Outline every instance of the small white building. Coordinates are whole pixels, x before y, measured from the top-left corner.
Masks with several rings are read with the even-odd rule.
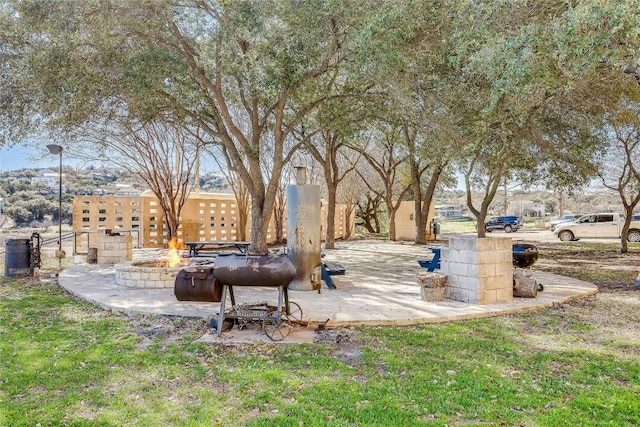
[[[57,193],[59,188],[60,182],[59,183],[60,178],[59,174],[49,169],[42,169],[38,171],[38,176],[31,178],[31,185],[33,186],[40,185],[45,187],[52,192]],[[62,180],[64,181],[65,174],[62,174]],[[63,188],[64,191],[64,185]]]
[[[464,211],[462,206],[450,205],[435,205],[435,214],[437,217],[449,219],[447,218],[462,218]]]
[[[534,202],[530,200],[516,200],[509,203],[507,208],[508,214],[515,215],[523,217],[525,216],[530,217],[544,217],[546,213],[544,204]]]

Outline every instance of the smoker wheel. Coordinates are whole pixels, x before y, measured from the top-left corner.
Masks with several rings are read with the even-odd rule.
[[[303,314],[302,309],[299,304],[298,304],[294,302],[289,302],[289,309],[290,313],[287,315],[285,314],[284,316],[289,323],[294,322],[299,322],[302,320],[302,316]]]
[[[271,340],[276,341],[281,341],[288,336],[291,329],[291,327],[287,321],[284,316],[274,316],[268,315],[263,321],[263,329],[265,333]]]

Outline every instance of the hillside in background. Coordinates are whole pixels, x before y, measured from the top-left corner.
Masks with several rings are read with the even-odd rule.
[[[0,193],[2,210],[18,226],[40,227],[57,224],[59,208],[57,168],[43,169],[24,168],[19,170],[6,171],[0,174]],[[71,224],[72,204],[74,195],[90,195],[137,194],[149,188],[140,178],[125,171],[106,167],[93,167],[83,168],[63,167],[62,224]],[[559,197],[550,191],[535,190],[529,191],[518,189],[498,193],[490,207],[489,215],[516,214],[524,216],[532,216],[523,210],[523,206],[537,205],[545,217],[556,217],[559,213]],[[588,191],[565,195],[563,199],[564,213],[613,212],[622,212],[622,207],[617,195],[600,191]],[[466,207],[466,193],[461,190],[442,190],[437,192],[434,201],[435,205],[452,205],[459,208],[463,215],[470,216]],[[229,191],[227,183],[223,176],[210,173],[200,176],[200,190],[210,192]],[[48,175],[48,181],[38,183],[43,174]]]
[[[59,185],[58,168],[42,169],[23,168],[18,170],[4,171],[0,176],[0,192],[2,212],[18,226],[42,227],[57,223],[59,214],[60,200],[58,195]],[[139,177],[119,169],[102,167],[75,168],[63,166],[62,193],[62,223],[71,224],[73,196],[78,195],[130,195],[137,194],[149,188]],[[200,176],[200,187],[202,191],[227,191],[228,187],[224,177],[210,173]]]
[[[560,201],[558,195],[548,191],[540,190],[513,190],[509,191],[497,193],[489,210],[489,215],[496,215],[513,214],[522,215],[522,206],[533,204],[541,206],[544,212],[544,216],[557,217],[560,213]],[[615,212],[622,212],[623,208],[618,195],[612,192],[600,191],[585,191],[563,196],[564,213]],[[466,193],[461,190],[438,191],[434,199],[435,205],[454,205],[462,208],[464,213],[466,209]]]

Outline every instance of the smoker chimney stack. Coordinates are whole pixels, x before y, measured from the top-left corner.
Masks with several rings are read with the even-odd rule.
[[[296,176],[296,184],[299,185],[305,185],[306,183],[307,178],[306,173],[306,167],[302,166],[297,166],[296,168],[295,166]]]
[[[321,285],[321,212],[320,185],[306,184],[306,167],[296,167],[296,185],[288,185],[287,190],[287,211],[288,215],[287,226],[287,253],[297,272],[295,279],[290,283],[288,288],[292,290],[319,290]]]

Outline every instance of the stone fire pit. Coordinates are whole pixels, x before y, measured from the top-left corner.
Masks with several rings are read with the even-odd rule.
[[[179,265],[175,267],[169,267],[166,261],[139,261],[135,262],[129,261],[120,263],[115,265],[115,281],[117,285],[134,288],[173,288],[175,283],[175,278],[179,271],[185,267],[185,265]]]

